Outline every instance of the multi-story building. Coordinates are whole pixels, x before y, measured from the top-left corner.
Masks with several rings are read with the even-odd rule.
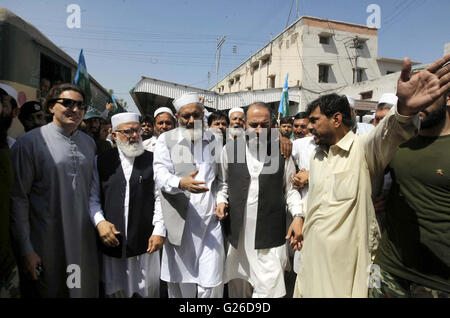
[[[281,89],[284,84],[286,76],[289,72],[288,83],[289,88],[298,88],[297,100],[290,98],[291,104],[290,110],[291,114],[304,110],[307,104],[316,98],[322,93],[339,89],[355,83],[375,79],[401,70],[402,60],[383,58],[378,57],[378,44],[377,29],[372,28],[362,25],[305,16],[301,17],[249,58],[225,76],[210,89],[220,94],[225,94],[276,88]],[[370,92],[360,92],[360,96],[353,96],[357,99],[372,99]]]
[[[289,89],[290,115],[305,110],[307,105],[321,94],[331,93],[348,94],[356,100],[356,108],[360,110],[361,116],[374,111],[378,100],[383,93],[395,92],[397,80],[402,66],[402,60],[378,57],[378,30],[363,25],[304,16],[298,19],[219,81],[208,90],[201,89],[163,81],[147,77],[143,77],[130,92],[138,107],[142,113],[151,113],[158,106],[171,106],[171,101],[185,92],[196,91],[205,97],[205,105],[212,109],[226,110],[235,107],[244,107],[255,101],[261,101],[270,104],[273,110],[277,111],[286,76],[289,72],[288,83]]]

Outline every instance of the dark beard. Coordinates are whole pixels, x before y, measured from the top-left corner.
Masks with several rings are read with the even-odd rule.
[[[13,118],[11,117],[4,117],[0,115],[0,148],[5,148],[3,147],[7,146],[7,132],[10,127],[12,123]]]
[[[426,129],[434,127],[440,124],[445,120],[446,108],[447,107],[445,102],[444,102],[439,109],[434,110],[430,112],[429,112],[425,110],[423,111],[426,115],[426,117],[422,119],[421,118],[421,123],[420,128],[422,129]]]

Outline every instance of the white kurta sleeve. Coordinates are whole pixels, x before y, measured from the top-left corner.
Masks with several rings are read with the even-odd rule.
[[[164,237],[166,237],[166,228],[164,223],[161,205],[161,202],[158,189],[157,188],[155,184],[154,192],[155,202],[155,206],[153,218],[152,223],[154,227],[152,234],[152,235],[156,235]]]
[[[295,175],[296,170],[295,169],[295,165],[291,156],[285,162],[284,184],[285,190],[285,196],[288,210],[292,215],[299,214],[303,217],[302,200],[300,192],[296,190],[293,186],[291,182],[292,179]]]
[[[219,166],[218,174],[218,178],[220,183],[217,195],[217,204],[223,203],[227,203],[228,205],[228,161],[226,148],[225,145],[221,154],[221,160]]]
[[[89,211],[91,220],[95,227],[101,222],[105,220],[104,215],[102,209],[100,195],[100,186],[99,175],[97,165],[97,155],[94,160],[94,166],[93,177],[91,185],[89,203]]]
[[[154,171],[154,179],[157,189],[160,189],[168,193],[173,194],[181,192],[182,191],[178,188],[181,178],[175,175],[175,170],[170,157],[170,152],[163,134],[157,140],[155,147],[153,167]]]

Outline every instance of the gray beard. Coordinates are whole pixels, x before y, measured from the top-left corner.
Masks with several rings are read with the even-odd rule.
[[[143,144],[142,140],[141,140],[137,143],[135,143],[131,144],[127,142],[123,142],[119,139],[117,138],[116,142],[118,147],[122,151],[125,156],[130,157],[137,157],[144,153],[145,150]]]

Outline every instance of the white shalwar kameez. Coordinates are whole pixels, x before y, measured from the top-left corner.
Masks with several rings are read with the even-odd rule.
[[[252,298],[274,298],[283,297],[286,293],[284,277],[284,272],[288,265],[288,253],[286,244],[277,247],[265,249],[255,249],[255,242],[256,224],[258,208],[259,184],[259,176],[263,168],[264,163],[256,159],[251,153],[247,147],[246,155],[247,167],[251,178],[246,206],[237,249],[230,245],[227,256],[225,267],[225,282],[235,279],[241,279],[247,281],[252,285],[253,289]],[[284,180],[287,208],[293,214],[301,212],[301,197],[298,191],[292,188],[291,181],[295,174],[295,166],[291,157],[285,163],[285,171]],[[226,176],[226,168],[228,163],[227,152],[223,150],[222,155],[224,164],[222,170],[223,175]],[[218,203],[226,201],[222,192],[218,199]],[[227,191],[227,187],[223,187],[222,191]]]
[[[160,254],[159,250],[150,254],[146,253],[132,257],[126,257],[126,243],[130,193],[130,188],[129,181],[133,170],[134,158],[125,156],[122,151],[118,148],[121,164],[126,182],[126,187],[124,204],[125,238],[122,253],[122,258],[111,257],[107,255],[103,255],[103,273],[102,277],[105,284],[105,294],[109,297],[131,297],[135,294],[139,294],[142,297],[155,298],[159,298]],[[101,210],[100,197],[100,186],[96,160],[94,177],[91,189],[90,208],[91,218],[96,227],[105,218]],[[152,235],[165,236],[165,230],[158,193],[155,188],[155,208],[153,220],[154,229]]]
[[[173,245],[166,239],[162,253],[161,280],[168,282],[169,297],[197,298],[222,297],[223,293],[223,286],[222,282],[225,256],[224,243],[221,224],[215,214],[217,188],[213,183],[216,179],[218,167],[211,156],[211,147],[214,147],[214,142],[209,142],[204,131],[202,143],[202,151],[193,151],[193,146],[191,149],[196,167],[199,171],[194,179],[204,181],[209,191],[197,194],[191,193],[185,223],[183,234],[180,247]],[[181,191],[178,187],[180,179],[174,175],[174,170],[166,140],[162,134],[157,142],[154,164],[155,176],[158,180],[157,187],[166,192],[173,194]],[[178,138],[183,138],[180,132]]]

